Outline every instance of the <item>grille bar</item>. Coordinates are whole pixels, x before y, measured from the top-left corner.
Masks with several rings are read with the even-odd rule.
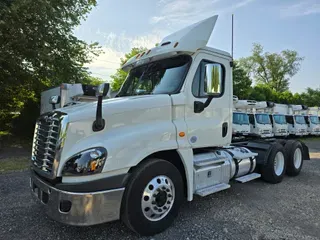
[[[60,153],[63,146],[67,124],[67,115],[63,113],[59,112],[51,112],[43,115],[38,118],[36,125],[34,135],[33,145],[32,160],[36,171],[45,176],[52,179],[55,178],[56,170],[58,164],[55,164],[55,161],[59,162]]]

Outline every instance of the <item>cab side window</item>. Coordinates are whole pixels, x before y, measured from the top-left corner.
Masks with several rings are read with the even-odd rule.
[[[207,82],[205,81],[208,81],[207,77],[208,73],[206,73],[206,65],[211,65],[213,64],[220,67],[221,71],[220,73],[219,73],[221,77],[221,81],[212,81],[212,86],[214,89],[218,89],[217,93],[213,96],[217,97],[221,97],[223,95],[225,86],[225,67],[221,64],[217,63],[207,60],[202,60],[199,65],[195,74],[192,85],[192,94],[196,97],[200,98],[205,97],[207,97],[206,90]],[[213,75],[215,74],[214,72]]]

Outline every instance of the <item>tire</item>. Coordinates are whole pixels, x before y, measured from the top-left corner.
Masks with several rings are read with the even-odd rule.
[[[302,145],[299,141],[291,140],[287,142],[284,148],[287,156],[286,173],[287,175],[291,176],[295,176],[299,175],[303,165],[303,149]]]
[[[129,180],[123,197],[121,211],[121,220],[131,229],[135,232],[141,235],[148,236],[162,232],[171,225],[178,214],[181,203],[182,204],[184,196],[184,187],[183,180],[179,171],[174,165],[167,161],[153,158],[146,161],[134,171],[130,180]],[[155,181],[159,181],[168,189],[156,191],[156,189],[164,189]],[[145,199],[146,195],[152,197]],[[164,211],[162,215],[158,211]],[[150,190],[150,185],[152,185],[152,190]],[[160,207],[157,211],[154,209]],[[159,196],[161,192],[162,196]]]
[[[270,154],[269,154],[267,163],[265,166],[261,166],[261,173],[262,179],[266,181],[266,182],[273,183],[273,184],[280,183],[283,179],[285,173],[286,167],[286,154],[284,149],[282,145],[278,143],[275,143],[271,148]]]

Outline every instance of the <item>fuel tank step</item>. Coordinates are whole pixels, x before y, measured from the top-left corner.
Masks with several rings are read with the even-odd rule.
[[[221,183],[216,185],[211,186],[201,189],[198,190],[194,193],[202,197],[206,196],[210,194],[224,190],[230,188],[230,185],[225,183]]]
[[[252,174],[245,175],[241,177],[234,179],[237,181],[243,183],[254,180],[255,179],[260,178],[261,176],[261,174],[257,173],[250,173]]]

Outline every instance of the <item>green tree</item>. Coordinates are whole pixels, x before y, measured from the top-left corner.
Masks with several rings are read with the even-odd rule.
[[[235,61],[234,63],[233,70],[233,94],[239,97],[239,99],[247,99],[249,96],[252,88],[251,87],[252,81],[249,77],[248,75],[242,67]]]
[[[88,44],[74,36],[73,32],[74,28],[80,24],[81,20],[85,19],[87,14],[96,4],[96,0],[68,0],[58,1],[36,0],[2,0],[0,3],[0,84],[2,87],[0,97],[0,125],[11,112],[21,112],[25,104],[30,101],[36,102],[39,107],[39,99],[41,91],[48,87],[58,85],[63,82],[81,82],[89,76],[84,64],[90,62],[93,56],[99,54],[100,50],[97,43]]]
[[[255,43],[253,46],[252,55],[248,57],[240,59],[240,65],[245,68],[248,73],[252,76],[257,83],[263,83],[268,85],[272,89],[276,91],[281,92],[285,91],[289,89],[289,85],[290,77],[294,76],[298,72],[300,68],[301,61],[303,60],[303,57],[300,57],[296,51],[288,50],[284,50],[279,53],[274,53],[264,52],[263,47],[259,44]]]
[[[303,103],[304,104],[310,107],[316,106],[320,106],[320,88],[314,89],[313,89],[309,87],[306,90],[306,92],[304,92],[300,95]]]
[[[111,87],[113,91],[117,91],[120,89],[128,74],[128,73],[122,70],[121,68],[126,62],[128,60],[132,57],[139,53],[146,51],[147,49],[143,47],[133,47],[129,53],[125,54],[125,57],[120,59],[121,63],[120,64],[120,68],[118,69],[117,70],[115,74],[111,76],[112,81],[111,83]]]

